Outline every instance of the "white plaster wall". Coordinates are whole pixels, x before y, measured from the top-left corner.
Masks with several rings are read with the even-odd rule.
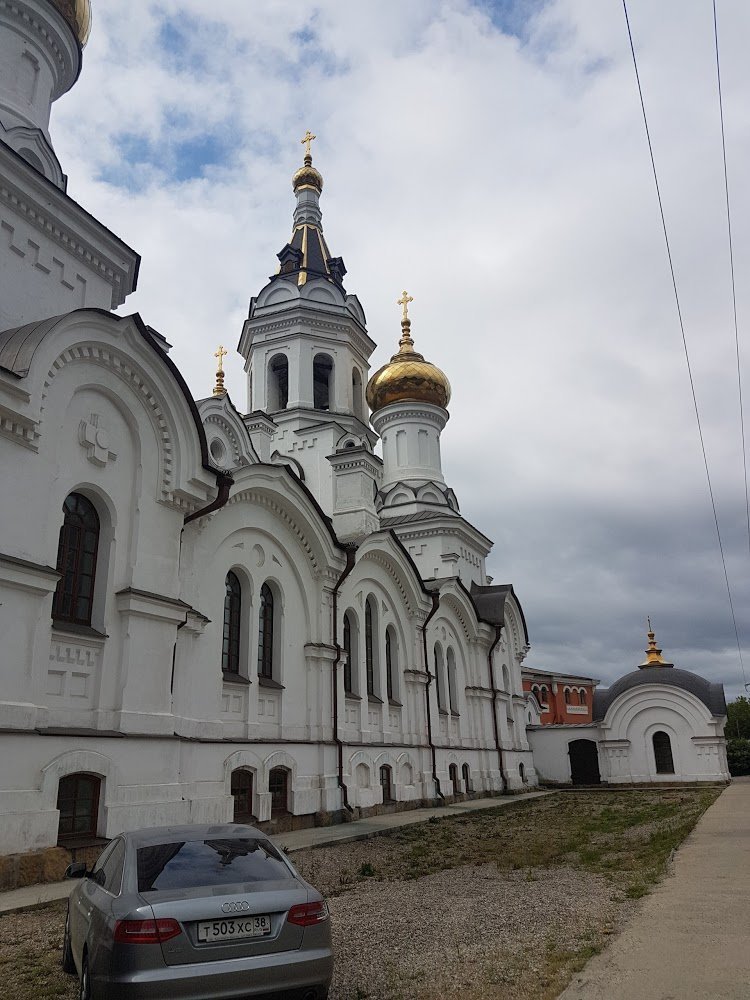
[[[583,739],[592,740],[598,743],[600,736],[598,724],[587,726],[564,727],[538,726],[527,728],[528,743],[533,754],[534,766],[540,780],[564,784],[571,783],[571,772],[568,748],[572,740]],[[606,778],[602,766],[602,754],[599,750],[601,778]]]

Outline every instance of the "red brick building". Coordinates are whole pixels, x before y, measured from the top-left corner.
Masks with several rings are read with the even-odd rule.
[[[593,694],[599,680],[570,674],[560,674],[523,668],[522,673],[523,689],[525,693],[534,695],[541,711],[540,723],[544,725],[566,723],[584,723],[592,721]]]

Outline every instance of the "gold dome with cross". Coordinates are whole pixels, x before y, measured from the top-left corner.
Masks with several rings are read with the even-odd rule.
[[[414,299],[404,291],[397,304],[402,306],[402,335],[399,342],[399,351],[391,357],[390,362],[378,370],[368,382],[366,393],[367,403],[373,413],[396,402],[413,402],[428,403],[446,409],[451,396],[451,388],[448,378],[437,366],[425,360],[424,356],[414,350],[414,343],[410,331],[411,322],[408,315],[408,304]]]
[[[299,141],[306,146],[306,150],[304,158],[304,165],[296,171],[292,180],[294,193],[306,187],[311,188],[320,194],[322,192],[323,182],[322,176],[316,168],[312,166],[311,142],[318,137],[312,133],[307,129],[305,136]]]

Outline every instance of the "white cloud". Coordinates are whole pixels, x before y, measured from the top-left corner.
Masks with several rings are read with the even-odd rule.
[[[612,678],[642,660],[645,615],[651,613],[668,657],[737,688],[740,676],[705,481],[622,9],[590,0],[554,0],[546,5],[472,4],[469,0],[295,3],[290,0],[226,0],[208,9],[202,0],[98,0],[82,79],[53,113],[53,139],[70,180],[69,192],[144,255],[138,292],[127,302],[174,343],[173,355],[197,397],[210,392],[215,345],[236,345],[249,300],[275,268],[275,254],[288,238],[293,204],[289,178],[302,157],[298,139],[308,126],[318,134],[314,160],[325,176],[324,219],[331,250],[347,260],[347,287],[358,294],[367,312],[377,368],[394,351],[398,335],[396,298],[405,285],[412,294],[416,346],[444,369],[454,385],[451,420],[443,436],[444,469],[466,515],[498,542],[490,564],[497,580],[513,580],[526,612],[533,645],[529,663]],[[742,635],[748,637],[747,550],[713,42],[710,7],[696,2],[631,0],[629,6],[701,409]],[[721,3],[719,19],[741,331],[750,313],[748,199],[742,169],[750,153],[746,4]],[[173,161],[182,141],[217,137],[225,159],[187,182],[175,179]],[[242,361],[233,358],[226,381],[240,408],[246,403]],[[512,36],[499,29],[528,10],[532,15]],[[140,141],[147,152],[146,163],[128,163]]]

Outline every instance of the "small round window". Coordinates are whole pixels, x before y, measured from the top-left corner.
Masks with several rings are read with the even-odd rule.
[[[226,449],[223,442],[218,438],[214,438],[210,444],[210,453],[215,462],[219,464],[223,464],[226,456]]]

